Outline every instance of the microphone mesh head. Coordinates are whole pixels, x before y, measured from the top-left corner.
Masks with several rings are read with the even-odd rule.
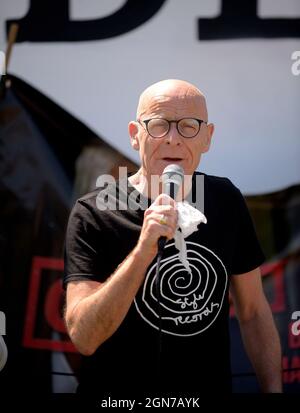
[[[172,183],[179,186],[181,185],[184,177],[184,173],[183,169],[180,165],[176,164],[169,164],[164,170],[162,174],[162,182],[164,185],[168,183]]]

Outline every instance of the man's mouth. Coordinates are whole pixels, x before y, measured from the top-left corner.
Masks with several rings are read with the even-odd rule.
[[[183,160],[182,158],[172,157],[164,157],[163,160],[169,162],[178,162]]]

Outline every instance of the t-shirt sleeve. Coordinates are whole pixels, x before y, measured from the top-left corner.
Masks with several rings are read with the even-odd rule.
[[[70,214],[66,231],[64,251],[64,268],[63,285],[66,289],[66,284],[70,281],[86,280],[103,281],[104,270],[103,266],[104,262],[100,259],[103,254],[100,241],[101,239],[100,230],[92,211],[82,201],[78,200],[74,206]]]
[[[244,198],[240,191],[234,186],[235,196],[235,209],[234,207],[236,224],[236,238],[234,250],[234,254],[232,264],[232,274],[242,274],[250,271],[260,266],[264,262],[265,258],[264,254],[259,243],[253,222]]]

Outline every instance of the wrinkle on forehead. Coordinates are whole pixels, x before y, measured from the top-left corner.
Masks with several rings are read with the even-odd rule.
[[[176,106],[178,103],[181,108],[188,107],[193,107],[195,111],[199,113],[200,117],[207,121],[207,115],[206,100],[204,95],[197,87],[186,81],[174,79],[168,79],[156,83],[150,86],[141,94],[137,110],[137,120],[145,113],[151,112],[159,109],[160,104],[164,104],[175,112],[176,112]]]

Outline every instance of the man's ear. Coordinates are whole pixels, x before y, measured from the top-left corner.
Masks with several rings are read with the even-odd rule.
[[[130,137],[131,145],[135,150],[139,150],[140,145],[139,147],[138,132],[138,126],[137,122],[133,121],[131,121],[128,126],[128,130]]]
[[[206,133],[204,137],[204,146],[202,152],[203,153],[207,152],[209,150],[212,138],[214,131],[214,124],[212,123],[208,123],[206,129]]]

